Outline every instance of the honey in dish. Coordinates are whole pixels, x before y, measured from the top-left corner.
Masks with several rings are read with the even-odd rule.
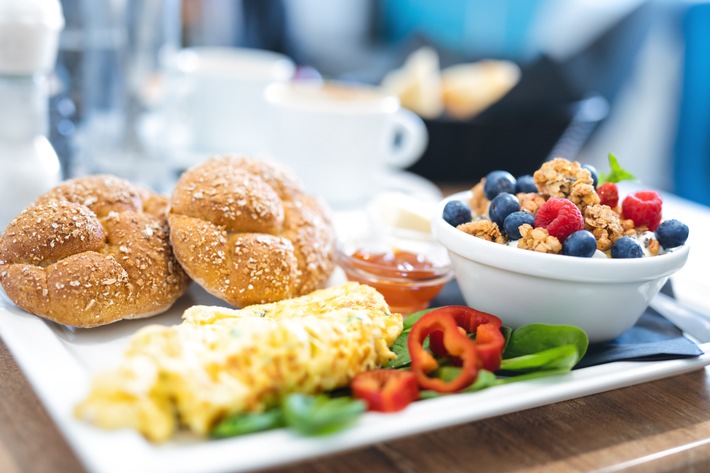
[[[368,284],[378,290],[385,298],[390,307],[390,311],[408,315],[427,308],[430,302],[442,289],[444,282],[437,284],[428,284],[428,280],[438,277],[439,273],[434,263],[422,255],[407,251],[395,249],[385,252],[371,252],[361,249],[354,252],[351,256],[351,262],[354,267],[370,274],[370,279],[361,278],[355,273],[348,273],[349,279]]]

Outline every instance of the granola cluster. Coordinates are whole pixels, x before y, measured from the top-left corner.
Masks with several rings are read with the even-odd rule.
[[[519,193],[515,196],[520,200],[521,210],[526,211],[534,215],[537,211],[546,201],[545,197],[538,193]]]
[[[556,237],[550,235],[548,231],[544,228],[533,228],[530,224],[525,224],[520,226],[521,239],[518,240],[518,248],[544,253],[560,254],[562,250],[562,245]]]
[[[594,182],[590,171],[584,168],[577,162],[558,157],[543,164],[533,175],[534,180],[540,192],[548,197],[563,198],[570,200],[583,212],[588,205],[598,204],[600,200],[594,188]]]
[[[506,243],[506,239],[502,234],[497,224],[486,219],[481,219],[458,225],[457,229],[469,234],[485,240],[503,244]]]
[[[584,215],[585,229],[591,232],[597,240],[597,248],[601,251],[605,252],[610,250],[613,244],[620,238],[625,235],[629,235],[624,227],[618,214],[608,206],[596,204],[585,207]],[[635,233],[635,230],[631,230]]]
[[[489,206],[491,201],[486,198],[484,190],[485,182],[485,176],[471,189],[472,196],[469,202],[469,206],[472,212],[477,215],[484,215],[488,214]]]

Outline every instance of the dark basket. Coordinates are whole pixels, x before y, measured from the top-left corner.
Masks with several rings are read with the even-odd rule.
[[[491,171],[499,169],[507,170],[515,176],[532,173],[549,157],[560,156],[573,160],[598,123],[606,117],[608,109],[607,103],[600,95],[580,100],[548,104],[503,104],[494,106],[468,122],[447,118],[425,121],[429,135],[429,145],[420,160],[411,166],[408,170],[436,182],[469,182],[474,183]]]

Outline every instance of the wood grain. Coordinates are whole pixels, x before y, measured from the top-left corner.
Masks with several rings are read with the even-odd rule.
[[[619,471],[641,472],[694,471],[710,471],[710,371],[703,369],[679,376],[452,427],[348,452],[272,469],[266,472],[307,473],[346,473],[367,471],[371,473],[404,473],[493,471],[500,473]],[[49,417],[4,345],[0,342],[0,473],[81,473],[85,471]]]

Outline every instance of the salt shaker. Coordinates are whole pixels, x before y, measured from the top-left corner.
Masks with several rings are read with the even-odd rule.
[[[55,64],[58,47],[59,34],[64,25],[64,18],[59,0],[0,0],[0,233],[10,221],[41,194],[58,183],[61,177],[59,160],[47,137],[48,129],[48,76]]]

